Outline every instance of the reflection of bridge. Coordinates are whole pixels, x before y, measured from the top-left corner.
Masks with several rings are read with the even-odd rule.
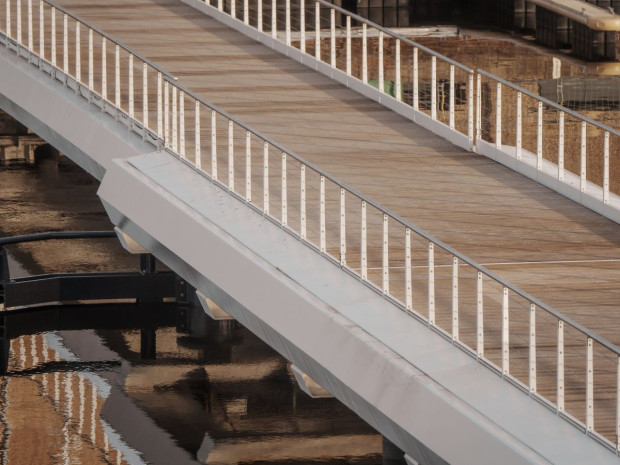
[[[56,6],[10,0],[0,23],[9,36],[0,69],[0,105],[102,180],[100,196],[129,248],[133,238],[275,348],[410,455],[424,463],[614,463],[618,433],[618,348],[586,329],[582,324],[617,342],[614,287],[620,261],[614,223],[466,149],[489,156],[613,220],[618,220],[617,132],[481,71],[477,72],[322,2],[298,6],[299,19],[292,22],[290,4],[247,2],[193,5],[210,15],[206,17],[180,4],[130,3],[81,6],[68,0],[62,3],[138,49],[177,77]],[[392,109],[400,116],[293,61],[304,63]],[[202,94],[261,129],[260,133],[203,100]],[[236,29],[295,59],[283,57],[231,30]],[[393,213],[334,178],[333,174],[391,209]],[[401,99],[403,82],[412,82],[411,102]],[[466,99],[456,100],[455,83],[466,83]],[[396,99],[385,94],[385,82],[394,82]],[[423,127],[464,148],[456,148]],[[482,267],[456,250],[488,265]],[[506,278],[540,298],[523,292]],[[140,20],[149,16],[148,30]]]

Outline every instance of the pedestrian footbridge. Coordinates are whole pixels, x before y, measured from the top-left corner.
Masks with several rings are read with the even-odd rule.
[[[326,2],[159,0],[114,0],[105,2],[6,0],[0,11],[0,107],[40,135],[101,181],[100,197],[125,246],[134,251],[146,249],[193,285],[210,312],[217,305],[292,362],[300,378],[310,377],[404,451],[409,462],[427,464],[618,463],[620,395],[617,284],[620,277],[618,132],[484,71],[469,68]]]

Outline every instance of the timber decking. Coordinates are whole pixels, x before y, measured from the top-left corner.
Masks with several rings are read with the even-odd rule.
[[[616,344],[620,343],[620,313],[617,308],[620,273],[620,226],[492,161],[456,147],[394,113],[294,61],[263,46],[184,5],[168,0],[114,0],[96,3],[79,0],[59,0],[60,4],[143,54],[174,75],[184,85],[430,233]],[[596,427],[615,442],[615,359],[609,358],[609,366],[596,366],[596,384],[608,379],[608,389],[596,393]],[[544,330],[544,316],[538,315],[539,390],[555,399],[555,323],[551,318]],[[584,412],[585,340],[583,346],[567,347],[567,403]],[[527,305],[513,302],[525,311],[511,317],[511,332],[522,333],[522,337],[511,337],[511,371],[527,374]],[[485,300],[487,356],[498,361],[501,308],[501,288],[497,289],[497,299]],[[475,282],[472,273],[470,285],[462,285],[462,339],[475,346],[475,328],[464,317],[474,312]],[[449,267],[437,268],[438,320],[449,321],[449,297],[441,289],[449,290]],[[414,307],[424,314],[425,259],[414,260]],[[402,280],[402,257],[391,251],[391,281]],[[352,254],[346,258],[353,268],[358,257]],[[380,267],[380,261],[371,257],[369,267]],[[379,225],[370,234],[379,235]],[[203,166],[209,162],[203,153]]]

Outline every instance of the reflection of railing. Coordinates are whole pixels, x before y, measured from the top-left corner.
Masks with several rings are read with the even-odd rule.
[[[30,0],[24,16],[22,0],[6,0],[0,40],[8,47],[157,146],[164,147],[224,189],[381,294],[518,387],[612,449],[616,449],[620,416],[619,349],[346,185],[191,92],[149,61],[48,0],[39,2],[37,21]],[[473,143],[474,134],[473,71],[322,0],[308,10],[300,3],[299,51],[314,51],[315,58],[328,57],[329,66],[371,88],[367,81],[377,80],[377,92],[384,93],[386,79],[395,82],[394,102],[410,105],[416,114],[438,122]],[[281,13],[272,2],[271,11],[263,11],[261,0],[251,10],[246,0],[239,15],[234,1],[226,12],[237,22],[293,46],[290,2]],[[448,112],[438,111],[437,76],[448,76]],[[361,58],[352,52],[352,21],[362,23]],[[465,111],[456,112],[455,86],[457,82],[467,83]],[[346,52],[336,49],[336,15],[346,26]],[[404,69],[411,73],[412,102],[401,102]],[[431,76],[430,97],[419,82],[422,72]],[[377,33],[379,47],[369,51],[368,36]],[[221,0],[212,11],[225,13]],[[386,66],[386,45],[390,51],[391,66]],[[423,108],[419,101],[430,98],[430,108]],[[331,32],[320,29],[326,18]],[[595,416],[604,425],[595,427]],[[284,22],[284,34],[277,30]]]

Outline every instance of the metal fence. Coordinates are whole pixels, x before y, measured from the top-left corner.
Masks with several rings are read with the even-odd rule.
[[[180,85],[173,76],[121,43],[51,1],[7,0],[0,12],[0,42],[26,60],[159,148],[164,148],[281,227],[447,339],[480,362],[611,449],[618,450],[620,435],[620,349],[416,227]],[[220,0],[212,9],[226,13],[268,35],[310,53],[385,94],[391,88],[395,99],[471,140],[490,140],[503,149],[508,141],[502,86],[517,94],[515,138],[515,156],[523,156],[529,146],[523,142],[523,128],[533,105],[538,134],[545,126],[544,108],[558,108],[541,98],[480,71],[476,78],[472,70],[321,0],[307,7],[301,2],[294,22],[289,1],[282,10],[274,1],[266,10],[262,3],[225,4]],[[564,116],[603,130],[605,160],[609,157],[609,139],[614,131],[563,108]],[[352,52],[352,24],[360,25],[361,57]],[[336,47],[336,24],[346,32],[344,52]],[[481,98],[485,82],[491,82],[497,93],[494,99]],[[484,116],[481,107],[495,101],[496,117]],[[368,38],[376,36],[378,47],[369,46]],[[494,121],[500,127],[489,131],[484,128]],[[411,82],[410,95],[404,82]],[[581,175],[589,182],[588,170]],[[522,98],[532,100],[525,107]]]

